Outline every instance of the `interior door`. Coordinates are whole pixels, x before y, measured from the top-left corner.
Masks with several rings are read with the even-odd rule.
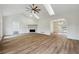
[[[56,20],[52,22],[51,23],[51,29],[52,33],[56,33],[67,34],[67,24],[66,20],[58,19],[60,20]]]

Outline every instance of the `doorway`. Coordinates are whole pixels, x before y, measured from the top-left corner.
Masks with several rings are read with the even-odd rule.
[[[52,35],[53,33],[58,34],[66,34],[67,32],[67,21],[64,19],[55,19],[57,20],[52,20],[51,23],[51,31]]]

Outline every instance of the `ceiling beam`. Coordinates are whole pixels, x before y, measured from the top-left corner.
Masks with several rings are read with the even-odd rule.
[[[45,9],[46,9],[50,16],[53,15],[55,15],[54,10],[53,10],[51,5],[49,4],[44,4]]]

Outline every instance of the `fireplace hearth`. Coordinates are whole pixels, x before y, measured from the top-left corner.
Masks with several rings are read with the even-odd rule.
[[[30,29],[29,32],[35,32],[35,29]]]

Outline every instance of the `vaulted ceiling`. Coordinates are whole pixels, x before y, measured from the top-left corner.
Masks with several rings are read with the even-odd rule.
[[[39,14],[40,19],[45,18],[53,19],[54,18],[64,17],[68,15],[72,16],[70,15],[76,15],[76,18],[79,14],[79,5],[77,4],[52,4],[52,7],[55,13],[55,15],[50,16],[43,5],[44,4],[38,4],[38,5],[41,10]],[[25,13],[25,7],[29,6],[26,4],[4,4],[2,5],[1,3],[0,8],[1,12],[3,16],[8,16],[12,15],[21,14]]]

